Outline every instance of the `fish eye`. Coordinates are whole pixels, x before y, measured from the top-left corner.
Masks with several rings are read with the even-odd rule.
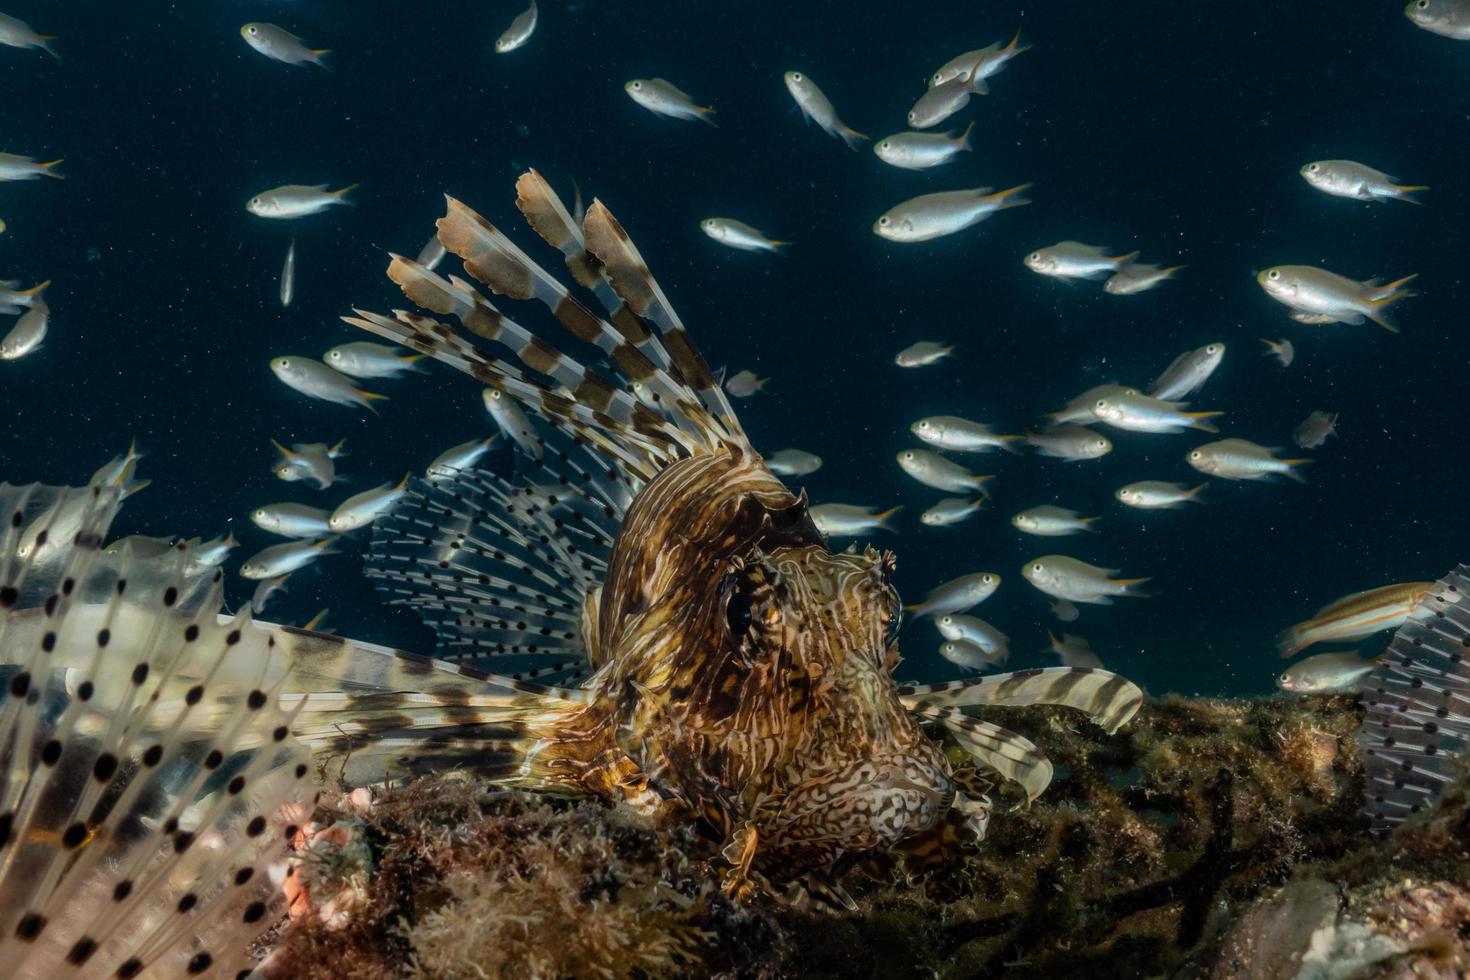
[[[1275,281],[1280,279],[1281,274],[1279,270],[1273,269],[1267,273],[1268,279]]]
[[[1202,458],[1202,453],[1197,450],[1191,452],[1189,458],[1192,460],[1198,460]]]
[[[906,451],[904,454],[904,460],[913,460],[914,456],[913,451]]]
[[[907,114],[907,118],[910,123],[913,123],[917,119],[917,115],[915,111],[911,111]]]
[[[1421,10],[1427,10],[1430,4],[1430,0],[1418,0],[1416,6]]]
[[[1100,399],[1095,402],[1095,408],[1100,409],[1106,408],[1108,403],[1106,399]]]
[[[921,420],[917,425],[917,429],[927,431],[930,427],[930,423],[926,420]]]
[[[1028,261],[1036,262],[1041,260],[1041,254],[1038,252],[1034,252],[1028,257]]]
[[[1095,443],[1095,447],[1101,449],[1105,448],[1109,445],[1108,441],[1104,438],[1099,438]]]
[[[995,580],[995,576],[988,573],[982,576],[982,582],[985,584],[992,584]]]
[[[890,218],[886,215],[879,217],[878,222],[880,226],[887,226],[890,222]]]
[[[802,74],[798,72],[793,72],[791,77],[793,81],[797,82],[801,82],[803,78]]]
[[[879,143],[879,149],[888,149],[891,145],[889,141],[885,140]]]
[[[259,32],[258,27],[252,25],[248,27],[248,33],[252,36],[257,36]]]
[[[1206,353],[1211,354],[1217,353],[1220,349],[1218,345],[1213,344],[1206,346]]]
[[[630,86],[633,91],[639,91],[642,89],[642,85],[641,81],[633,81]]]
[[[1040,563],[1034,563],[1032,566],[1033,573],[1039,573],[1043,571],[1043,565]]]
[[[1308,172],[1316,173],[1320,169],[1319,164],[1315,163],[1310,163],[1307,168]]]

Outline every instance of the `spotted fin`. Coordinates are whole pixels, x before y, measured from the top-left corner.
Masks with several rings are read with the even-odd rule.
[[[0,957],[6,977],[234,975],[250,970],[250,945],[282,916],[285,905],[271,873],[316,801],[307,751],[291,734],[292,712],[277,700],[286,662],[252,657],[240,642],[246,619],[219,619],[220,573],[186,575],[187,557],[173,551],[142,559],[130,551],[107,555],[100,546],[123,493],[116,487],[60,488],[0,485],[0,798]],[[40,520],[50,541],[20,558],[20,540]]]
[[[1095,668],[1064,667],[1036,668],[972,679],[925,685],[901,685],[898,692],[903,703],[912,711],[932,707],[958,707],[982,705],[1016,705],[1049,704],[1063,705],[1087,712],[1090,719],[1111,734],[1129,721],[1143,703],[1143,691],[1131,682],[1113,673]]]
[[[1367,711],[1356,738],[1363,754],[1367,779],[1365,809],[1376,832],[1388,832],[1413,814],[1429,808],[1447,785],[1462,777],[1463,769],[1457,763],[1470,749],[1470,566],[1461,565],[1436,583],[1394,637],[1375,670],[1361,684],[1361,699]]]

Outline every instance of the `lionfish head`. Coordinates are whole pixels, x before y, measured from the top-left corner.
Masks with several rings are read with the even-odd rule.
[[[897,641],[903,606],[890,580],[896,562],[891,552],[833,553],[819,544],[755,552],[724,584],[727,639],[744,663],[779,665],[776,696],[752,706],[753,728],[776,740],[781,752],[771,771],[767,790],[779,803],[771,821],[774,841],[782,852],[863,850],[888,846],[933,827],[954,800],[955,790],[945,758],[900,703],[892,675],[900,659]]]

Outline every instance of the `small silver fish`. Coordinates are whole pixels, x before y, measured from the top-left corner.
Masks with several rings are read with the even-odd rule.
[[[1063,665],[1074,668],[1102,669],[1103,665],[1086,638],[1073,634],[1064,634],[1060,639],[1048,632],[1051,651],[1058,657]]]
[[[239,543],[234,537],[232,532],[228,532],[225,536],[202,542],[196,542],[192,544],[189,553],[191,562],[201,566],[216,566],[220,564],[228,557],[229,553],[237,547]]]
[[[331,515],[329,511],[303,504],[289,502],[265,505],[251,510],[250,519],[257,526],[271,533],[286,537],[297,538],[316,537],[331,531],[328,521]]]
[[[874,152],[884,162],[903,169],[922,170],[940,166],[949,162],[962,152],[972,151],[970,136],[974,126],[973,121],[959,136],[943,133],[905,132],[888,136],[874,144]]]
[[[1029,269],[1042,275],[1060,279],[1079,279],[1096,280],[1108,277],[1137,257],[1137,251],[1123,255],[1109,255],[1107,248],[1068,240],[1029,253],[1023,260],[1023,264]]]
[[[1276,679],[1277,688],[1299,694],[1329,693],[1354,689],[1377,668],[1379,661],[1375,659],[1364,659],[1356,651],[1350,650],[1317,654],[1295,663]]]
[[[965,498],[944,498],[921,514],[920,521],[924,525],[934,527],[944,527],[959,523],[985,508],[986,498],[982,497],[973,500]]]
[[[672,118],[688,120],[699,119],[713,126],[717,126],[712,117],[716,113],[712,107],[696,105],[691,97],[667,80],[656,78],[630,80],[623,88],[635,102],[654,113]]]
[[[880,511],[876,508],[837,503],[816,505],[810,509],[810,515],[820,532],[829,537],[865,536],[879,529],[893,531],[893,527],[886,522],[902,508],[894,507]]]
[[[1325,160],[1305,164],[1299,172],[1309,185],[1329,195],[1364,201],[1402,200],[1411,203],[1419,203],[1415,193],[1429,190],[1429,186],[1400,184],[1397,178],[1360,163],[1348,160]]]
[[[931,365],[944,359],[953,353],[954,347],[930,341],[919,341],[899,352],[895,357],[895,362],[899,367],[913,368]]]
[[[530,7],[518,15],[496,41],[494,46],[496,53],[503,54],[518,49],[528,42],[537,25],[538,12],[536,0],[530,0]]]
[[[1393,333],[1399,330],[1384,317],[1388,308],[1403,299],[1417,295],[1405,287],[1418,276],[1413,274],[1386,284],[1375,278],[1360,282],[1315,267],[1288,265],[1268,268],[1257,274],[1257,281],[1269,296],[1293,310],[1292,318],[1304,323],[1325,323],[1340,322],[1358,326],[1368,319]]]
[[[1103,288],[1106,293],[1113,295],[1134,295],[1154,288],[1171,278],[1177,272],[1183,269],[1183,265],[1167,267],[1145,263],[1130,262],[1120,268],[1109,278],[1105,281]]]
[[[37,33],[24,22],[12,16],[0,14],[0,45],[24,49],[37,48],[43,50],[60,61],[60,57],[50,45],[57,37]]]
[[[273,468],[273,473],[280,479],[290,482],[306,479],[316,483],[318,489],[328,489],[335,481],[335,460],[345,455],[345,438],[330,447],[323,443],[295,444],[289,449],[272,439],[272,444],[281,455],[281,459]]]
[[[543,445],[528,417],[513,398],[506,396],[498,390],[487,388],[482,395],[485,408],[502,432],[506,435],[524,452],[536,459],[541,459],[543,452]]]
[[[989,653],[978,645],[966,640],[947,640],[939,646],[939,653],[946,660],[965,670],[980,671],[998,668],[1003,665],[1007,657]]]
[[[248,201],[246,207],[249,212],[260,217],[280,220],[297,218],[316,214],[335,206],[350,206],[354,203],[345,196],[359,185],[353,184],[334,191],[328,191],[329,184],[313,185],[285,185],[257,194]]]
[[[8,361],[18,359],[40,349],[48,330],[49,320],[49,309],[43,304],[26,311],[17,321],[10,331],[0,341],[0,360]]]
[[[874,233],[888,240],[903,243],[917,243],[956,233],[984,221],[998,211],[1030,204],[1030,200],[1022,196],[1032,185],[1028,183],[997,192],[988,187],[924,194],[901,203],[879,217],[873,227]]]
[[[798,71],[787,71],[783,77],[787,88],[806,119],[816,122],[827,133],[842,140],[851,149],[856,151],[858,142],[869,139],[869,137],[849,127],[839,118],[833,105],[813,80]]]
[[[1049,595],[1079,603],[1110,605],[1113,597],[1147,597],[1138,588],[1147,578],[1125,579],[1111,578],[1120,570],[1101,568],[1068,556],[1058,555],[1047,555],[1032,560],[1022,567],[1022,576],[1037,589]]]
[[[16,312],[18,308],[29,308],[44,304],[44,292],[52,283],[48,280],[27,289],[20,289],[18,280],[0,280],[0,306],[4,306],[11,312]]]
[[[363,491],[348,498],[333,511],[328,520],[331,531],[341,534],[366,526],[390,511],[407,492],[410,474],[406,474],[397,484],[386,483],[378,487]]]
[[[136,464],[145,455],[137,449],[137,439],[133,438],[124,454],[110,460],[93,473],[88,482],[88,486],[125,486],[135,468]]]
[[[1002,578],[995,573],[979,572],[960,576],[944,583],[930,591],[921,602],[905,606],[905,610],[917,618],[927,615],[935,616],[950,613],[963,613],[989,598],[999,587]]]
[[[1456,40],[1470,40],[1470,0],[1412,0],[1405,9],[1406,16],[1417,26],[1427,31]]]
[[[263,612],[272,597],[278,592],[285,590],[285,584],[291,573],[288,572],[279,576],[261,580],[257,586],[252,596],[251,603],[252,612],[257,615]]]
[[[823,462],[821,458],[811,453],[796,449],[789,448],[780,450],[765,457],[766,465],[773,473],[783,476],[803,476],[812,474],[821,468]]]
[[[1064,408],[1047,416],[1050,424],[1056,426],[1071,423],[1081,423],[1085,424],[1097,421],[1097,417],[1093,413],[1093,407],[1097,400],[1122,395],[1138,395],[1137,389],[1115,384],[1104,384],[1091,388],[1070,400]]]
[[[927,129],[940,124],[965,107],[975,92],[968,75],[960,75],[929,89],[917,100],[907,115],[907,124],[914,129]]]
[[[1113,445],[1107,437],[1078,425],[1066,424],[1054,426],[1038,432],[1028,430],[1026,437],[1027,443],[1036,449],[1041,456],[1072,461],[1098,459],[1112,451]]]
[[[299,357],[287,356],[272,359],[271,368],[278,378],[288,386],[309,397],[338,404],[362,406],[376,412],[372,402],[386,400],[386,396],[355,388],[351,379],[319,361]]]
[[[1226,344],[1217,342],[1179,355],[1150,387],[1149,394],[1153,397],[1167,401],[1178,401],[1202,387],[1221,362],[1226,350]]]
[[[1015,444],[1025,442],[1025,436],[996,434],[989,425],[953,416],[930,416],[914,422],[909,430],[921,440],[938,448],[951,451],[979,453],[997,449],[1016,454],[1021,452]]]
[[[1116,499],[1128,506],[1140,509],[1178,509],[1191,502],[1203,504],[1199,497],[1208,484],[1200,484],[1192,488],[1187,488],[1182,484],[1164,481],[1138,481],[1119,488],[1115,493]]]
[[[299,38],[273,23],[251,22],[240,27],[240,34],[250,47],[268,58],[291,65],[308,63],[330,71],[324,57],[330,53],[330,49],[309,49]]]
[[[1219,411],[1195,412],[1181,410],[1178,403],[1155,398],[1137,393],[1121,393],[1096,399],[1091,410],[1098,420],[1108,425],[1127,431],[1151,433],[1171,433],[1192,429],[1209,432],[1217,432],[1219,428],[1210,420],[1225,414]]]
[[[315,541],[305,540],[288,542],[268,547],[258,552],[243,564],[240,573],[245,578],[255,580],[272,578],[286,574],[306,566],[321,556],[337,553],[329,547],[338,539],[334,536]]]
[[[471,440],[446,450],[433,460],[427,468],[425,475],[431,480],[437,478],[450,477],[463,470],[470,469],[488,452],[499,435],[492,435],[488,438]]]
[[[959,613],[947,613],[934,618],[935,627],[946,640],[964,641],[976,645],[988,655],[1009,657],[1008,637],[998,629],[980,618]]]
[[[294,237],[289,244],[280,279],[280,301],[283,307],[289,307],[294,299],[296,251],[296,243]]]
[[[1289,339],[1284,339],[1279,342],[1274,342],[1265,338],[1260,338],[1262,343],[1267,345],[1268,350],[1262,352],[1262,356],[1275,356],[1282,367],[1288,367],[1294,361],[1294,346]]]
[[[0,181],[20,181],[36,179],[43,176],[60,180],[65,178],[53,169],[64,160],[58,159],[46,162],[38,162],[28,156],[0,152]]]
[[[1049,607],[1053,615],[1062,622],[1075,622],[1080,616],[1080,611],[1076,605],[1069,600],[1052,596],[1048,598]]]
[[[330,349],[323,356],[323,360],[327,365],[344,374],[361,379],[393,378],[407,371],[422,373],[423,369],[417,366],[425,355],[419,354],[404,355],[401,348],[368,342],[350,342]]]
[[[763,389],[770,379],[766,378],[760,378],[749,370],[743,370],[728,378],[724,383],[724,387],[727,393],[734,397],[741,398],[747,398],[751,397]]]
[[[1316,410],[1297,426],[1293,434],[1293,441],[1299,447],[1305,449],[1316,449],[1323,445],[1329,436],[1337,434],[1336,424],[1339,417],[1338,413],[1332,413]]]
[[[710,238],[720,243],[739,250],[780,252],[781,248],[792,244],[787,241],[770,239],[757,229],[743,222],[730,218],[713,217],[702,220],[700,224],[701,230]]]
[[[1100,517],[1082,517],[1078,511],[1053,505],[1041,505],[1013,515],[1011,522],[1014,527],[1022,532],[1038,536],[1067,536],[1084,532],[1097,533],[1098,529],[1093,526],[1099,521]]]
[[[958,464],[931,451],[923,449],[911,449],[898,452],[897,459],[901,468],[911,477],[929,487],[951,492],[978,492],[988,495],[984,485],[994,476],[974,474]]]
[[[1228,438],[1200,446],[1187,454],[1186,460],[1195,470],[1224,479],[1243,480],[1264,480],[1276,475],[1283,475],[1302,484],[1308,481],[1297,469],[1310,463],[1311,459],[1281,459],[1274,456],[1275,450],[1238,438]]]
[[[989,90],[985,80],[1001,72],[1008,62],[1021,53],[1030,50],[1032,45],[1020,43],[1020,30],[1004,48],[997,42],[980,49],[960,55],[948,62],[932,75],[928,84],[933,87],[962,76],[968,77],[977,94],[988,94]]]

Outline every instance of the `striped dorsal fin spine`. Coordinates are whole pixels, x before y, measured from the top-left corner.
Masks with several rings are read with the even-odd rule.
[[[1092,720],[1111,734],[1132,718],[1143,703],[1144,693],[1131,682],[1110,672],[1092,667],[1035,668],[965,680],[919,685],[900,685],[898,692],[903,703],[913,711],[928,707],[962,707],[984,705],[1013,705],[1054,704],[1086,711]]]

